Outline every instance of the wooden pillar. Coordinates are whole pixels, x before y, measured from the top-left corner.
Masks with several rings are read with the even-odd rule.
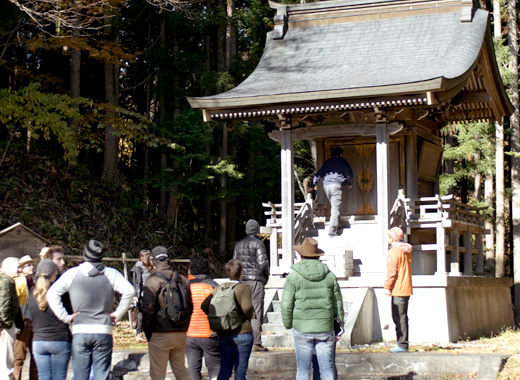
[[[282,204],[282,257],[283,265],[289,266],[294,263],[294,255],[292,247],[294,242],[293,234],[294,232],[294,157],[292,137],[290,129],[281,129],[281,182]]]
[[[457,228],[456,228],[451,231],[450,238],[450,243],[452,246],[452,251],[450,257],[450,276],[461,276],[459,261],[460,257],[459,242],[459,232]]]
[[[417,145],[417,128],[411,128],[411,132],[406,135],[405,143],[406,149],[406,196],[409,198],[418,198],[418,177],[417,172],[418,168]]]
[[[468,229],[464,234],[464,246],[466,250],[464,254],[464,275],[473,275],[472,260],[472,234],[470,230]]]
[[[388,193],[388,134],[386,126],[386,122],[382,122],[376,124],[376,150],[377,202],[377,211],[380,229],[379,238],[381,242],[380,245],[383,253],[386,253],[388,249],[387,240],[387,233],[389,216]]]
[[[278,229],[273,227],[271,231],[270,238],[270,267],[272,268],[276,267],[276,268],[280,266],[279,258],[278,245]]]
[[[312,140],[315,144],[315,152],[316,156],[312,158],[315,159],[316,168],[319,169],[323,164],[325,160],[326,155],[325,148],[325,144],[323,139],[318,140]],[[323,181],[318,182],[318,191],[316,191],[316,201],[325,204],[327,203],[327,199],[323,189]],[[322,217],[326,217],[326,207],[325,209],[321,209],[317,212],[317,216]]]
[[[446,237],[445,230],[440,223],[437,223],[436,228],[437,253],[437,269],[434,275],[443,275],[443,276],[447,275],[446,262]]]
[[[475,240],[475,245],[477,250],[476,267],[475,274],[479,275],[483,275],[484,273],[484,262],[483,264],[484,258],[483,240],[483,236],[481,233],[477,233],[475,237],[476,241]]]

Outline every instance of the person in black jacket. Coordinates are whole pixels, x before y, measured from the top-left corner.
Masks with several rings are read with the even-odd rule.
[[[164,309],[167,302],[166,295],[163,291],[169,279],[174,278],[177,274],[171,267],[169,263],[169,253],[167,248],[163,246],[154,247],[151,253],[153,268],[144,284],[141,309],[143,316],[143,330],[148,341],[148,347],[150,363],[150,376],[152,380],[165,380],[168,361],[177,380],[192,380],[191,375],[185,365],[186,337],[190,319],[177,322],[170,322]],[[182,282],[186,285],[188,293],[189,312],[190,316],[193,311],[193,305],[189,281],[183,276],[178,274]]]
[[[243,239],[237,242],[235,246],[233,259],[237,259],[242,263],[243,271],[242,281],[246,283],[251,287],[252,295],[252,300],[255,312],[255,318],[251,320],[254,336],[254,342],[253,351],[267,351],[267,348],[263,347],[261,339],[261,335],[264,311],[263,306],[265,292],[265,288],[269,275],[269,261],[264,243],[255,235],[259,233],[260,228],[259,223],[253,219],[249,219],[246,224],[246,232],[247,236]]]
[[[143,318],[141,310],[141,303],[143,287],[146,280],[148,278],[153,267],[151,261],[151,254],[150,250],[141,250],[139,254],[139,259],[131,270],[132,276],[132,281],[136,294],[133,303],[137,306],[136,325],[136,338],[137,342],[146,342],[142,327],[142,320]]]

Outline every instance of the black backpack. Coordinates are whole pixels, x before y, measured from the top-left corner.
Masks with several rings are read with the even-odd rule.
[[[153,274],[163,278],[166,282],[166,283],[159,292],[166,301],[165,306],[163,310],[164,314],[171,324],[183,324],[183,322],[189,323],[193,309],[193,305],[191,301],[191,294],[188,287],[178,272],[174,271],[169,279],[161,273],[158,272]]]

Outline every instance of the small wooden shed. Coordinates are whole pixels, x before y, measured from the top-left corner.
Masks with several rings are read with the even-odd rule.
[[[20,222],[0,231],[0,262],[9,257],[16,257],[20,258],[27,255],[39,260],[39,253],[42,248],[50,244],[51,242],[22,224]]]

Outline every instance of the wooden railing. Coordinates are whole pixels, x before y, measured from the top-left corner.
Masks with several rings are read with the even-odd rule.
[[[271,236],[270,238],[271,268],[285,267],[291,263],[285,263],[285,266],[283,264],[279,244],[278,246],[279,236],[282,232],[281,213],[282,204],[275,204],[271,202],[261,204],[268,210],[263,213],[270,218],[267,221],[266,226],[270,231]],[[295,217],[294,222],[293,236],[294,244],[298,245],[302,243],[306,235],[307,230],[313,226],[314,212],[313,201],[310,197],[306,202],[294,203],[294,213]]]
[[[401,193],[397,198],[391,210],[389,219],[390,227],[400,226],[407,235],[421,235],[419,230],[434,229],[435,243],[426,243],[413,241],[414,252],[431,252],[437,255],[437,264],[436,273],[455,275],[471,275],[475,273],[479,275],[484,274],[483,261],[483,237],[486,232],[484,215],[480,212],[484,209],[465,204],[454,199],[453,195],[417,198],[417,199],[406,198]],[[462,264],[460,259],[463,254]]]

